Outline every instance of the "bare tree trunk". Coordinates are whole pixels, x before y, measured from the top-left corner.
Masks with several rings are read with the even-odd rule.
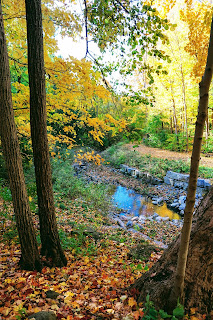
[[[176,273],[174,289],[172,296],[172,300],[179,298],[184,302],[184,281],[186,265],[190,236],[192,221],[195,199],[197,185],[198,173],[200,157],[202,141],[203,133],[208,110],[209,90],[212,78],[213,70],[213,22],[212,24],[207,61],[205,71],[199,86],[199,101],[198,114],[196,124],[195,132],[191,162],[189,182],[187,194],[186,205],[184,213],[184,222],[181,235],[181,240],[179,252],[178,257],[177,269]]]
[[[46,102],[45,79],[43,43],[42,19],[41,4],[41,0],[25,0],[26,7],[27,29],[28,53],[28,64],[30,95],[30,116],[32,143],[36,178],[39,211],[40,231],[42,247],[41,254],[45,256],[54,266],[62,266],[66,265],[67,261],[61,246],[57,228],[54,203],[50,160],[47,134],[46,115]]]
[[[189,184],[188,188],[183,228],[181,234],[181,238],[171,245],[169,249],[154,267],[150,270],[148,274],[136,281],[133,287],[137,289],[141,292],[139,299],[143,299],[145,294],[150,293],[152,299],[162,308],[172,309],[176,304],[178,297],[183,301],[185,300],[185,306],[190,307],[202,307],[206,312],[210,312],[213,304],[213,256],[212,258],[213,246],[213,188],[212,188],[200,207],[197,212],[197,222],[193,230],[190,242],[190,237],[195,199],[202,139],[208,106],[209,90],[211,82],[213,70],[213,19],[212,21],[208,54],[206,66],[204,74],[200,83],[200,95],[198,113],[196,124],[190,172]],[[176,269],[177,253],[178,257],[177,267]]]
[[[177,126],[177,119],[176,112],[175,99],[173,87],[173,83],[170,79],[170,86],[172,99],[173,115],[174,120],[175,132],[177,142],[178,148],[179,149],[178,131]]]
[[[184,77],[182,63],[180,66],[181,70],[182,86],[183,99],[184,115],[184,122],[186,137],[186,150],[188,153],[188,128],[187,113],[186,96],[185,80]]]
[[[20,264],[23,269],[32,270],[40,270],[41,268],[40,258],[31,214],[28,199],[24,176],[22,165],[22,162],[17,134],[14,118],[14,114],[12,106],[11,84],[7,49],[4,31],[3,19],[1,5],[1,0],[0,3],[0,133],[3,151],[7,167],[10,184],[17,227],[21,248],[21,257]]]

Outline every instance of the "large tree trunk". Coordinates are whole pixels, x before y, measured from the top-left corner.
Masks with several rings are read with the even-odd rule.
[[[27,35],[28,47],[28,63],[30,94],[30,116],[32,143],[34,159],[36,179],[38,200],[40,227],[40,231],[42,247],[41,254],[50,259],[52,264],[56,266],[61,266],[66,265],[67,261],[61,246],[57,228],[53,195],[51,171],[49,152],[47,135],[46,114],[46,103],[45,78],[43,44],[42,19],[41,4],[41,0],[26,0]]]
[[[213,307],[213,224],[213,187],[211,189],[197,210],[194,216],[188,255],[185,277],[184,291],[185,293],[185,306],[186,310],[192,307],[197,307],[201,313],[210,313]],[[160,308],[166,310],[170,310],[170,294],[172,291],[174,284],[174,280],[177,262],[177,258],[180,244],[180,235],[169,247],[164,253],[157,263],[147,272],[133,284],[131,288],[136,288],[139,294],[138,299],[140,301],[144,301],[148,293],[150,296],[150,300],[154,301],[155,305]]]
[[[41,266],[39,253],[29,205],[24,176],[22,165],[22,161],[19,146],[12,105],[11,87],[9,66],[6,42],[4,31],[2,11],[0,1],[0,133],[3,151],[7,167],[10,184],[17,227],[21,248],[21,257],[20,264],[23,269],[32,270],[40,270]]]

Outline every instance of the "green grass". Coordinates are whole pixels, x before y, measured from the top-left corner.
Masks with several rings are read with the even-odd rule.
[[[62,199],[70,199],[81,198],[87,203],[84,205],[92,205],[94,208],[106,211],[110,204],[109,199],[108,201],[107,195],[108,187],[103,184],[87,183],[83,178],[76,176],[71,162],[67,160],[55,159],[53,163],[53,185],[55,194],[57,198]],[[60,205],[63,206],[63,204]]]
[[[135,150],[129,150],[127,146],[118,144],[111,147],[106,150],[102,153],[102,157],[104,158],[106,163],[108,163],[117,168],[119,168],[121,164],[125,164],[130,166],[135,167],[144,172],[148,172],[152,175],[161,179],[165,176],[167,171],[169,170],[181,173],[189,173],[190,169],[190,162],[182,160],[172,160],[156,158],[149,155],[141,156],[140,153]],[[213,179],[213,169],[204,167],[199,167],[199,177],[210,179]]]

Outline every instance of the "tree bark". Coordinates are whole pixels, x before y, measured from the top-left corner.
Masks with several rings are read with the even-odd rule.
[[[213,248],[213,189],[212,187],[196,211],[193,222],[186,269],[184,286],[185,298],[185,304],[186,312],[193,307],[198,308],[199,312],[209,314],[213,307],[213,254],[212,256]],[[177,262],[177,258],[180,245],[180,235],[169,247],[155,265],[130,287],[138,292],[138,301],[144,301],[148,293],[150,296],[150,300],[154,301],[156,307],[171,311],[170,296],[174,285],[174,281]]]
[[[10,74],[6,41],[4,30],[3,19],[1,5],[1,0],[0,2],[0,133],[3,151],[8,172],[9,179],[17,227],[21,248],[21,257],[20,262],[21,268],[28,270],[40,270],[41,266],[39,253],[29,205],[23,170],[22,166],[22,162],[16,128],[14,118],[14,114],[12,106],[11,84],[10,79]]]
[[[174,121],[175,129],[175,133],[177,142],[177,146],[179,150],[178,130],[177,120],[176,111],[175,98],[174,94],[173,85],[173,81],[170,80],[170,85],[172,100],[173,113]]]
[[[212,78],[213,70],[213,21],[212,24],[210,37],[208,54],[205,71],[201,81],[199,85],[199,99],[198,114],[196,123],[194,139],[190,170],[189,182],[187,194],[186,205],[184,213],[184,222],[181,234],[181,240],[178,258],[177,268],[174,287],[171,298],[174,299],[180,298],[181,302],[185,301],[184,300],[184,280],[186,265],[190,236],[193,214],[197,184],[200,157],[202,141],[205,123],[207,116],[208,111],[209,91],[210,86]]]
[[[43,44],[42,18],[41,5],[41,0],[25,0],[26,7],[27,29],[28,53],[28,64],[30,95],[30,118],[32,142],[35,170],[38,200],[40,228],[41,241],[42,245],[41,254],[45,256],[53,266],[62,266],[66,265],[67,261],[61,246],[57,228],[54,203],[50,161],[47,133],[46,116],[46,103],[45,78]]]
[[[208,109],[209,90],[213,72],[213,19],[212,22],[210,38],[208,54],[206,66],[204,74],[200,83],[200,95],[198,111],[191,162],[189,182],[185,209],[184,214],[184,222],[181,234],[181,237],[174,246],[176,249],[171,249],[164,257],[165,260],[170,259],[170,255],[175,251],[176,256],[178,252],[177,269],[173,264],[173,272],[175,272],[174,282],[171,289],[169,285],[171,281],[171,267],[165,269],[162,279],[166,278],[165,294],[168,302],[167,308],[175,307],[175,305],[179,297],[181,302],[184,302],[184,296],[187,305],[199,305],[199,301],[194,300],[199,300],[204,301],[206,310],[209,311],[209,303],[212,307],[212,287],[208,285],[213,285],[212,280],[212,275],[208,272],[213,272],[213,261],[212,257],[213,241],[212,242],[213,236],[212,230],[213,226],[212,211],[212,190],[210,193],[209,207],[208,216],[206,218],[209,224],[197,228],[197,235],[195,232],[191,237],[191,243],[190,240],[190,236],[196,192],[200,154],[205,122]],[[186,274],[186,281],[191,281],[190,285],[184,285],[184,281],[186,269],[188,250],[193,251],[193,257],[189,254],[188,266],[190,265],[191,270],[186,272],[191,273],[192,277],[188,280]],[[199,221],[202,221],[204,214],[201,210]],[[210,297],[210,302],[207,301],[207,296]],[[201,293],[203,291],[204,298],[202,298]],[[139,289],[144,290],[142,285]],[[168,273],[170,278],[168,283]],[[204,277],[203,270],[205,270],[205,275]],[[210,247],[212,251],[208,251]],[[205,255],[207,251],[209,255]],[[135,287],[139,287],[137,283]],[[191,291],[193,287],[194,293]],[[202,231],[204,227],[205,232]],[[189,248],[189,241],[191,247]],[[179,250],[177,252],[177,246]]]

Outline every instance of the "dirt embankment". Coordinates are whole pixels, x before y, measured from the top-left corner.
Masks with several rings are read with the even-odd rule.
[[[141,144],[141,145],[136,146],[133,144],[127,144],[130,150],[135,150],[142,154],[140,155],[145,155],[147,154],[157,158],[173,160],[179,160],[177,159],[184,160],[190,160],[191,156],[191,152],[185,153],[176,152],[167,150],[164,150],[156,148],[148,147]],[[201,158],[200,162],[200,166],[208,167],[209,168],[213,168],[213,155],[209,157],[206,157],[202,155]],[[134,149],[133,147],[134,145]]]

